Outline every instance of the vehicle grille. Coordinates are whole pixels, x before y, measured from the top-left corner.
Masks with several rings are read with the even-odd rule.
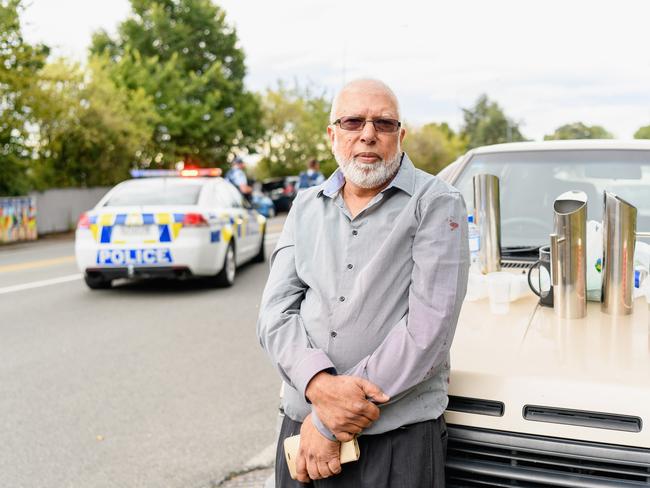
[[[556,487],[603,488],[650,487],[650,449],[644,449],[538,436],[509,433],[448,425],[449,434],[447,464],[447,488],[500,487],[541,488]]]

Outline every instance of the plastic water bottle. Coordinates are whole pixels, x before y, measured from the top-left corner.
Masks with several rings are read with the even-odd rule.
[[[480,245],[480,238],[479,229],[477,225],[475,224],[473,215],[468,215],[468,233],[470,256],[470,265],[471,269],[476,270],[480,269],[479,255]]]

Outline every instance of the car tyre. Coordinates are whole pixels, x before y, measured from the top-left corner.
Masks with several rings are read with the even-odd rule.
[[[222,268],[214,278],[213,282],[218,287],[229,287],[233,285],[235,280],[236,269],[235,249],[232,240],[228,245],[225,255]]]
[[[84,280],[86,284],[90,289],[95,290],[106,289],[110,289],[112,285],[112,280],[106,278],[100,274],[84,274]]]
[[[261,263],[265,262],[266,258],[265,245],[265,229],[262,232],[260,247],[259,251],[258,252],[252,260],[253,263]]]

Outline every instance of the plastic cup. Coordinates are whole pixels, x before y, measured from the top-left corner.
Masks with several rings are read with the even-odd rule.
[[[491,313],[502,315],[509,313],[510,295],[510,291],[512,279],[512,275],[507,272],[495,272],[487,274],[488,292]]]
[[[487,295],[486,277],[479,273],[474,273],[470,271],[468,278],[468,283],[467,290],[465,298],[466,301],[475,301],[480,300],[486,297]]]

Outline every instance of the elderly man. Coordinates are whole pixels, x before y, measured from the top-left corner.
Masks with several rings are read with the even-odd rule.
[[[415,168],[400,146],[405,136],[395,95],[384,83],[376,80],[356,80],[346,85],[334,99],[328,132],[338,169],[324,184],[301,192],[294,203],[271,259],[271,272],[263,295],[258,327],[259,339],[286,383],[283,405],[285,414],[276,456],[276,487],[294,487],[312,480],[315,487],[444,487],[444,459],[446,452],[446,429],[442,415],[446,407],[450,347],[466,287],[469,260],[465,204],[459,192],[441,180]],[[297,462],[298,481],[291,480],[284,461],[283,438],[300,433],[301,439]],[[350,440],[357,435],[361,453],[359,461],[341,466],[339,458],[340,441]]]

